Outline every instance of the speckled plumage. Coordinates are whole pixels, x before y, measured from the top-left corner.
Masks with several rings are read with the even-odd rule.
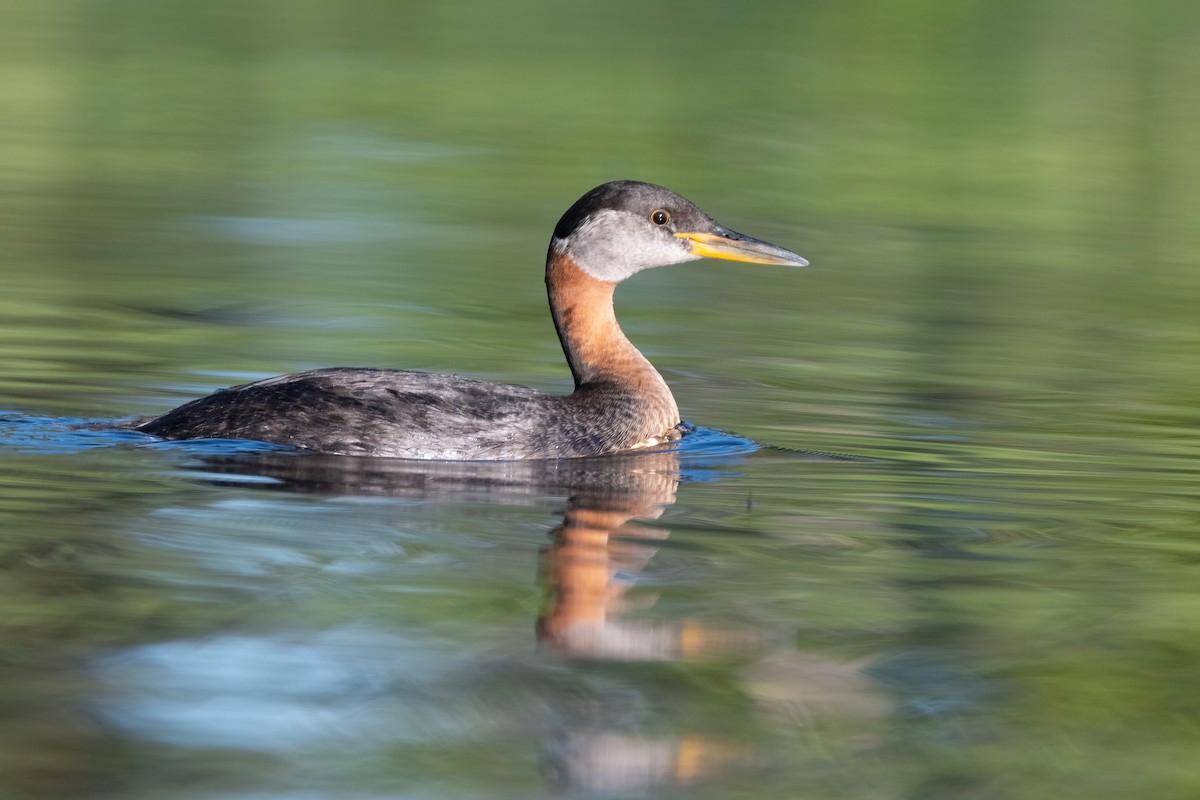
[[[222,390],[179,407],[138,427],[144,432],[173,439],[234,438],[287,444],[326,453],[451,460],[492,460],[578,457],[632,448],[641,436],[639,422],[645,413],[639,401],[620,386],[598,383],[566,396],[550,395],[525,387],[423,372],[356,368],[331,368],[282,376]]]
[[[507,460],[590,456],[651,446],[680,436],[680,418],[673,396],[662,377],[621,332],[611,305],[616,283],[643,269],[712,255],[737,260],[799,265],[805,262],[793,253],[722,228],[690,202],[659,186],[623,180],[595,188],[570,207],[556,227],[547,258],[546,280],[552,315],[577,388],[568,396],[550,395],[525,387],[422,372],[360,368],[333,368],[286,375],[226,389],[183,405],[157,418],[130,423],[139,430],[168,439],[223,438],[273,442],[325,453],[450,460]]]

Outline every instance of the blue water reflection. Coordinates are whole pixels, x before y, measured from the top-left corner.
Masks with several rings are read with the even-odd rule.
[[[92,665],[106,687],[96,708],[110,723],[137,735],[177,746],[283,752],[353,740],[380,745],[389,741],[419,741],[479,733],[495,722],[489,709],[476,707],[479,699],[460,695],[455,703],[453,684],[463,681],[455,672],[467,669],[467,655],[438,640],[402,636],[393,630],[348,627],[294,636],[224,636],[199,640],[180,640],[137,647],[97,658]]]

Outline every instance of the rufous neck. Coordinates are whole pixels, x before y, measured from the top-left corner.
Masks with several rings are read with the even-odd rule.
[[[556,329],[577,388],[588,384],[604,382],[637,383],[642,385],[651,374],[665,391],[665,384],[649,362],[627,339],[618,325],[613,308],[613,295],[616,283],[596,278],[577,265],[568,255],[552,245],[547,260],[546,281],[550,306]]]

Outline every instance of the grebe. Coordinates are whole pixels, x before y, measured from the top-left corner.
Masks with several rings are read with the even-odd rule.
[[[683,434],[677,405],[664,379],[623,334],[612,311],[615,285],[644,269],[710,257],[756,263],[803,266],[808,263],[793,252],[724,228],[686,199],[662,187],[637,181],[614,181],[588,191],[566,211],[555,228],[547,256],[546,281],[552,317],[576,387],[571,395],[550,395],[529,388],[439,374],[367,368],[330,368],[286,375],[228,388],[185,404],[158,417],[130,422],[129,427],[166,439],[222,438],[278,443],[323,453],[442,460],[509,460],[584,457],[637,449],[677,439]]]

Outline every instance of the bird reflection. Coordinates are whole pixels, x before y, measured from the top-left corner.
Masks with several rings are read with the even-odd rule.
[[[674,500],[678,481],[678,463],[673,452],[646,457],[645,468],[638,471],[636,481],[619,488],[612,482],[607,490],[577,487],[568,500],[561,524],[551,532],[552,543],[543,550],[543,578],[551,597],[538,622],[539,641],[564,656],[621,661],[667,660],[690,657],[747,645],[750,634],[725,631],[691,620],[668,622],[639,622],[621,618],[627,609],[626,592],[670,532],[661,527],[636,524],[636,520],[656,520]]]
[[[625,620],[627,590],[670,532],[656,525],[638,524],[658,519],[673,502],[681,479],[680,457],[672,448],[592,459],[507,462],[431,462],[267,452],[205,458],[197,466],[209,481],[295,492],[365,495],[455,500],[471,497],[486,501],[510,502],[514,496],[566,496],[566,508],[541,555],[541,578],[547,589],[547,601],[536,622],[539,644],[545,653],[561,658],[615,661],[656,661],[696,657],[744,647],[753,641],[752,633],[723,631],[694,620],[656,622]],[[619,789],[624,791],[691,782],[724,766],[744,760],[739,748],[693,736],[660,736],[653,739],[612,730],[606,721],[571,712],[575,724],[540,743],[544,765],[556,784],[592,791]]]
[[[471,497],[499,501],[559,494],[568,498],[561,522],[551,533],[551,543],[542,552],[542,576],[550,599],[537,620],[538,639],[549,651],[568,657],[628,661],[667,660],[747,645],[747,633],[728,633],[687,619],[667,624],[622,621],[625,594],[670,531],[636,522],[656,520],[673,503],[681,478],[680,459],[673,449],[589,459],[499,462],[440,462],[268,452],[206,457],[195,467],[207,472],[210,481],[293,492],[460,500]],[[268,478],[272,482],[247,484],[235,475]]]

